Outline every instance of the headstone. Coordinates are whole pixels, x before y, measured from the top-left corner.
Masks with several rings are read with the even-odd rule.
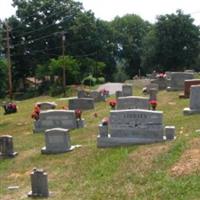
[[[101,92],[93,91],[90,93],[90,96],[95,100],[93,101],[98,102],[105,101],[106,96],[104,96]]]
[[[28,194],[29,197],[47,197],[49,196],[48,183],[48,177],[46,172],[45,172],[41,169],[33,169],[33,170],[30,176],[31,176],[31,184],[32,192],[31,190]]]
[[[116,97],[116,99],[123,96],[122,91],[116,91],[115,95]]]
[[[193,73],[177,72],[171,72],[171,78],[169,80],[169,86],[167,88],[168,91],[174,91],[183,90],[184,88],[184,81],[187,80],[192,79],[194,78],[194,74]]]
[[[166,126],[165,129],[165,135],[167,140],[174,140],[175,138],[175,126]]]
[[[78,91],[78,95],[77,93],[78,98],[90,98],[94,99],[94,103],[95,102],[105,101],[106,95],[102,95],[104,94],[99,91],[93,91],[89,92],[82,90]]]
[[[189,70],[185,70],[184,72],[189,73],[195,73],[195,71],[191,69],[187,69]]]
[[[8,135],[3,135],[1,136],[0,137],[0,157],[14,157],[19,153],[15,152],[14,151],[13,144],[13,140],[12,136]]]
[[[159,90],[165,90],[167,86],[167,79],[164,77],[159,77],[151,81],[151,83],[159,85],[158,86]]]
[[[159,85],[155,83],[151,83],[147,85],[146,88],[146,92],[149,94],[150,89],[154,89],[158,91],[159,89]]]
[[[168,71],[166,73],[165,71],[166,77],[166,79],[170,79],[171,77],[171,73],[173,72]]]
[[[76,99],[70,99],[69,102],[69,106],[68,106],[70,110],[74,110],[78,109],[83,110],[94,109],[94,100],[91,98],[80,98]]]
[[[132,96],[133,92],[132,94],[133,87],[132,89],[132,85],[128,84],[124,84],[126,85],[122,85],[122,93],[124,97],[127,96]]]
[[[41,110],[48,110],[55,109],[57,105],[55,102],[37,102],[36,105],[40,107]]]
[[[117,108],[118,110],[129,109],[148,109],[146,110],[150,109],[149,103],[149,99],[146,97],[133,96],[129,96],[127,97],[119,97],[117,100]]]
[[[75,115],[75,111],[71,110],[49,110],[45,111],[41,111],[39,115],[39,119],[34,122],[34,132],[43,132],[48,129],[57,128],[71,129],[80,128],[82,128],[78,126],[77,120]],[[83,119],[82,119],[83,121],[85,120]]]
[[[135,109],[129,110],[115,110],[110,112],[110,115],[107,135],[104,129],[104,135],[102,136],[99,134],[97,138],[97,147],[107,147],[124,146],[136,144],[144,144],[151,143],[160,142],[164,141],[166,137],[165,134],[165,128],[163,124],[163,112],[159,111],[155,111]],[[102,126],[99,126],[99,132],[102,133]],[[173,130],[175,131],[175,127]]]
[[[200,113],[200,85],[193,85],[192,87],[191,85],[190,94],[190,104],[189,108],[185,108],[183,111],[184,115],[186,115]]]
[[[185,80],[184,85],[184,94],[180,94],[179,97],[182,98],[189,98],[190,94],[190,89],[192,85],[200,85],[200,79],[192,79],[190,80]]]
[[[157,94],[158,90],[157,90],[153,88],[149,90],[149,98],[150,102],[152,100],[157,100]]]
[[[89,93],[88,91],[83,90],[79,90],[77,94],[77,97],[80,98],[90,98]]]
[[[51,154],[62,153],[66,152],[71,151],[76,147],[71,145],[70,135],[68,129],[55,128],[53,129],[49,129],[45,131],[45,142],[46,146],[42,148],[41,153],[46,154]]]

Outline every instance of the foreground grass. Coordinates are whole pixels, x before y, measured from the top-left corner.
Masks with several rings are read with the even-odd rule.
[[[11,115],[0,115],[0,135],[8,134],[12,135],[14,139],[15,149],[19,154],[16,158],[10,159],[0,160],[0,199],[7,200],[24,199],[28,199],[26,195],[30,190],[30,179],[29,175],[34,167],[45,169],[48,173],[49,177],[49,188],[52,193],[51,199],[59,200],[68,199],[72,200],[83,199],[133,199],[140,200],[157,199],[161,200],[178,199],[200,199],[200,178],[198,169],[186,175],[180,176],[171,175],[171,168],[179,161],[181,157],[188,148],[192,148],[191,143],[194,139],[198,139],[198,135],[195,131],[199,126],[200,115],[195,115],[186,117],[182,115],[182,109],[188,105],[188,100],[179,100],[177,92],[167,92],[163,91],[159,93],[158,100],[159,104],[158,109],[164,111],[164,121],[165,125],[175,125],[177,137],[176,141],[163,143],[110,149],[97,149],[96,146],[97,125],[104,116],[108,116],[109,108],[105,103],[100,103],[96,104],[95,110],[84,112],[84,117],[87,124],[85,128],[71,131],[71,139],[73,144],[80,144],[83,146],[69,153],[56,155],[41,155],[40,151],[44,144],[44,134],[32,134],[32,128],[33,122],[30,116],[34,104],[38,101],[56,101],[60,108],[68,102],[62,101],[55,98],[47,97],[34,98],[29,100],[17,102],[19,109],[18,113]],[[134,88],[134,95],[141,95],[141,84]],[[20,186],[17,190],[8,190],[7,186]],[[94,117],[94,112],[98,113],[98,118]]]

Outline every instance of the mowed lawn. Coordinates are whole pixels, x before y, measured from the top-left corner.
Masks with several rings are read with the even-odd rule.
[[[68,153],[53,155],[42,155],[40,151],[44,145],[44,136],[42,133],[38,134],[33,134],[32,129],[33,125],[33,121],[30,116],[34,105],[37,101],[55,101],[60,109],[68,101],[61,101],[56,98],[46,97],[40,97],[18,102],[19,112],[15,114],[7,115],[3,115],[3,110],[1,110],[0,119],[0,135],[8,134],[13,136],[15,150],[20,154],[16,158],[0,160],[0,200],[15,200],[28,199],[27,194],[31,189],[30,178],[30,174],[33,168],[42,168],[48,172],[49,189],[52,193],[49,199],[56,200],[77,200],[81,199],[88,200],[111,200],[115,199],[136,200],[196,200],[200,199],[200,132],[196,131],[200,128],[200,115],[183,116],[182,111],[184,107],[188,107],[189,99],[178,99],[179,92],[171,92],[161,91],[158,95],[158,110],[164,111],[164,121],[165,125],[175,125],[177,138],[175,141],[146,145],[137,145],[129,147],[100,149],[96,147],[96,138],[98,131],[98,124],[102,118],[109,115],[110,109],[106,102],[101,103],[97,103],[94,110],[84,112],[83,115],[86,121],[86,127],[81,129],[77,129],[70,132],[72,144],[79,144],[83,146]],[[141,95],[142,84],[134,88],[134,95]],[[8,190],[8,186],[19,186],[19,189],[12,190]],[[95,111],[99,117],[94,117]]]

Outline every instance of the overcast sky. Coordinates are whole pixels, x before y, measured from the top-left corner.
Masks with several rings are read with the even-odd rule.
[[[106,20],[112,20],[116,16],[122,16],[128,13],[132,13],[137,14],[145,20],[147,20],[151,22],[155,22],[157,15],[164,14],[169,14],[173,13],[178,9],[182,9],[185,14],[191,14],[195,20],[195,24],[200,25],[200,4],[198,0],[78,0],[83,3],[84,8],[87,10],[91,9],[94,12],[96,17]],[[11,6],[12,0],[0,0],[0,18],[3,19],[10,16],[16,12]]]

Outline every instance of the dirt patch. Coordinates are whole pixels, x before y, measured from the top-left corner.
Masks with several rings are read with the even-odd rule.
[[[159,144],[157,145],[153,145],[144,147],[144,146],[139,148],[138,150],[133,152],[133,153],[129,155],[129,159],[128,159],[134,169],[134,172],[142,172],[144,173],[150,170],[152,167],[154,159],[159,155],[164,153],[168,151],[169,147],[169,145],[165,144]]]
[[[200,139],[196,138],[190,142],[190,146],[182,155],[180,159],[170,170],[170,175],[175,176],[180,176],[189,175],[195,172],[200,171]]]

